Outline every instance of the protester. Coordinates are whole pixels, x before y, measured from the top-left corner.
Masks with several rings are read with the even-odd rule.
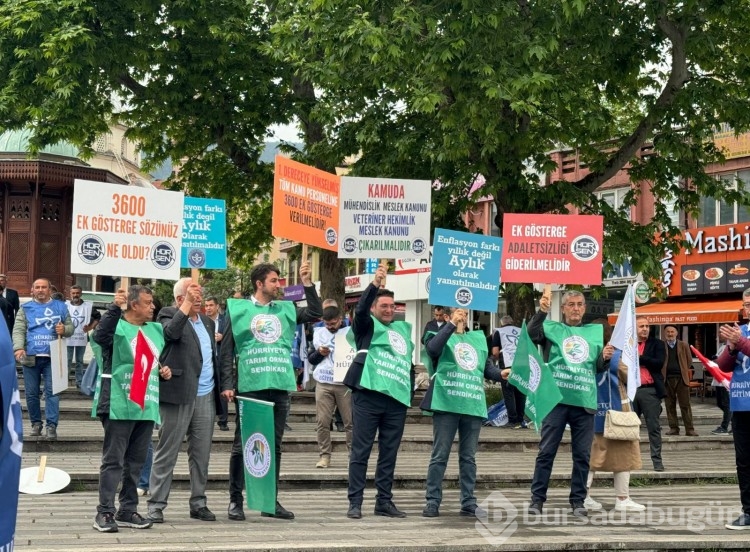
[[[687,343],[677,339],[678,333],[677,326],[667,324],[664,328],[666,348],[666,357],[662,372],[665,379],[666,389],[665,403],[670,430],[665,435],[679,435],[679,428],[676,410],[677,403],[679,403],[680,411],[685,428],[685,434],[689,436],[699,436],[694,427],[689,393],[690,373],[692,365],[692,354]]]
[[[102,366],[99,374],[100,388],[95,398],[94,411],[101,421],[104,431],[99,487],[99,502],[93,528],[101,532],[117,532],[119,526],[147,530],[153,523],[137,512],[138,501],[137,484],[151,438],[154,423],[159,423],[158,390],[155,394],[150,388],[159,389],[159,379],[170,380],[171,372],[168,366],[158,367],[156,359],[165,346],[161,325],[153,322],[153,300],[151,290],[145,286],[135,285],[129,287],[127,294],[122,288],[115,293],[114,302],[108,306],[91,339],[101,348]],[[142,406],[132,401],[129,393],[135,381],[133,374],[142,371],[142,366],[146,366],[150,372],[141,374],[147,379],[143,384]],[[119,510],[115,510],[114,499],[120,484]],[[126,305],[124,313],[121,308]]]
[[[569,500],[574,516],[581,517],[588,515],[584,504],[594,426],[594,416],[597,406],[595,373],[606,371],[614,349],[610,344],[604,345],[602,325],[582,325],[586,308],[584,296],[580,291],[567,291],[562,298],[563,323],[545,320],[552,304],[550,297],[545,293],[540,300],[540,310],[531,318],[527,330],[533,342],[543,346],[543,357],[551,370],[562,395],[562,400],[544,419],[541,429],[541,438],[531,488],[531,502],[528,510],[530,514],[540,515],[547,497],[547,491],[555,457],[566,427],[570,426],[573,463]]]
[[[274,428],[277,494],[281,460],[281,445],[290,404],[289,392],[297,389],[292,361],[292,343],[296,325],[317,320],[322,314],[321,303],[312,281],[309,263],[305,261],[300,266],[299,275],[304,288],[307,307],[295,309],[293,302],[277,300],[281,286],[278,268],[266,262],[252,268],[251,275],[254,291],[249,300],[235,299],[227,301],[228,319],[222,341],[220,365],[222,395],[231,402],[236,395],[274,403]],[[241,434],[241,424],[237,423],[230,458],[229,480],[230,500],[228,514],[229,520],[245,520],[242,504],[244,481],[244,465]],[[265,517],[274,517],[282,519],[294,519],[294,514],[282,507],[277,499],[275,514],[261,513]],[[272,362],[268,353],[270,346],[283,350],[283,354],[274,354]],[[236,373],[234,369],[234,354],[239,356]]]
[[[334,417],[333,421],[335,424],[337,432],[345,432],[344,423],[340,412],[337,407],[334,410]],[[340,307],[335,299],[327,298],[322,301],[322,307],[324,311],[328,307]],[[350,322],[349,317],[342,310],[342,327],[350,327]],[[313,334],[315,329],[321,327],[325,326],[324,320],[321,320],[313,325]],[[307,362],[312,366],[313,365],[308,356]],[[333,426],[331,426],[330,430],[333,430]]]
[[[352,432],[351,394],[346,386],[341,383],[334,382],[334,355],[335,339],[338,334],[347,330],[343,325],[341,310],[336,306],[329,306],[323,308],[323,320],[324,326],[315,328],[312,341],[313,349],[308,356],[308,360],[315,368],[313,374],[316,384],[315,389],[317,432],[317,438],[320,458],[315,468],[329,468],[332,448],[331,442],[330,429],[335,408],[341,413],[346,434],[347,449],[351,451]]]
[[[636,326],[641,385],[637,388],[633,404],[633,409],[639,417],[643,416],[647,428],[650,447],[650,454],[655,471],[665,471],[662,459],[662,438],[660,420],[662,409],[662,399],[666,394],[662,369],[664,365],[666,354],[665,344],[660,340],[649,337],[650,327],[648,319],[644,316],[637,316],[636,321]]]
[[[32,300],[24,304],[18,313],[13,330],[13,344],[15,357],[23,366],[26,401],[32,427],[31,436],[41,436],[42,432],[41,404],[39,395],[41,379],[44,378],[45,411],[46,425],[46,440],[57,440],[57,428],[59,420],[59,396],[52,393],[52,371],[50,355],[50,346],[51,342],[62,337],[68,337],[73,334],[74,328],[65,303],[51,298],[51,282],[45,278],[40,278],[34,281],[32,289]]]
[[[204,299],[205,315],[214,322],[215,330],[215,340],[217,352],[217,359],[219,354],[223,337],[224,330],[226,323],[226,316],[220,311],[218,299],[214,296],[209,296]],[[224,397],[219,396],[218,411],[219,409],[218,419],[217,423],[220,431],[228,431],[228,403]]]
[[[7,276],[4,274],[0,274],[0,294],[7,302],[10,308],[6,312],[6,321],[11,335],[15,319],[20,308],[20,299],[17,291],[7,287]]]
[[[434,334],[441,329],[450,317],[445,311],[444,306],[435,306],[433,309],[433,319],[427,322],[424,328],[422,336],[420,341],[423,345],[428,334],[431,332]]]
[[[630,471],[642,468],[639,438],[631,441],[624,440],[608,439],[604,437],[604,424],[607,410],[628,412],[632,410],[627,394],[628,366],[620,360],[622,351],[616,349],[610,361],[608,371],[598,376],[597,391],[597,412],[595,418],[595,430],[591,453],[587,487],[588,493],[583,505],[589,510],[600,510],[603,506],[589,495],[595,472],[600,471],[613,472],[615,496],[615,511],[624,512],[642,512],[646,507],[632,500],[629,495]],[[605,318],[600,321],[604,328],[604,341],[609,342],[613,330]]]
[[[392,500],[392,488],[397,454],[403,433],[407,409],[410,405],[414,386],[414,372],[412,362],[413,344],[411,340],[411,324],[394,321],[395,304],[393,292],[380,288],[386,277],[387,265],[380,265],[372,281],[363,292],[356,307],[352,327],[357,353],[344,379],[344,383],[352,390],[353,424],[353,436],[349,467],[348,509],[347,518],[360,519],[366,481],[367,466],[377,432],[379,453],[375,476],[376,496],[375,515],[403,518],[405,513],[397,509]]]
[[[88,333],[96,327],[101,316],[97,310],[93,309],[93,303],[82,300],[82,287],[74,284],[70,289],[70,299],[65,302],[74,327],[74,334],[66,339],[68,362],[75,378],[76,387],[80,390],[84,370],[83,361],[88,339]]]
[[[202,291],[199,285],[190,278],[182,278],[174,286],[173,291],[176,307],[164,307],[157,316],[162,326],[166,345],[161,362],[171,367],[174,378],[161,382],[159,395],[161,422],[158,442],[154,450],[150,481],[150,497],[148,501],[148,517],[156,523],[164,523],[163,510],[167,507],[174,469],[183,439],[187,438],[191,493],[189,501],[189,513],[191,518],[203,521],[215,521],[216,517],[207,507],[206,488],[215,417],[217,413],[219,376],[216,360],[215,327],[213,321],[201,313]]]
[[[750,324],[736,325],[722,325],[719,330],[720,338],[728,344],[719,356],[717,363],[720,369],[725,372],[733,372],[730,384],[730,403],[736,460],[737,475],[742,512],[738,518],[725,526],[728,530],[750,530],[750,394],[748,390],[750,386]],[[742,307],[746,318],[750,318],[750,289],[746,289],[742,296]]]
[[[500,327],[493,332],[491,343],[492,358],[496,360],[500,369],[512,369],[512,362],[520,328],[514,325],[513,317],[506,315],[501,318]],[[516,429],[524,429],[528,427],[524,414],[526,401],[526,396],[506,379],[501,379],[501,386],[503,397],[508,415],[508,422],[505,427]]]
[[[488,356],[486,338],[481,331],[465,332],[468,321],[467,310],[455,309],[452,313],[446,308],[446,313],[451,319],[436,333],[428,333],[425,344],[427,353],[434,369],[434,376],[420,406],[425,410],[433,413],[433,447],[426,478],[426,505],[422,513],[423,517],[437,517],[442,500],[442,483],[454,438],[458,431],[459,479],[461,494],[460,516],[486,518],[487,512],[477,506],[474,490],[476,482],[476,454],[482,422],[487,416],[483,378],[500,381],[500,371]],[[463,393],[451,392],[460,389]]]

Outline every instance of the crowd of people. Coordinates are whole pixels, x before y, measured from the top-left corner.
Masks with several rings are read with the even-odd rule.
[[[392,489],[398,452],[416,385],[411,324],[395,319],[395,295],[384,287],[387,267],[381,265],[357,302],[351,324],[334,300],[320,301],[307,262],[299,268],[307,306],[280,300],[281,283],[277,266],[263,262],[252,269],[253,295],[229,300],[223,314],[215,297],[205,297],[199,284],[186,277],[174,284],[174,305],[157,309],[151,289],[138,285],[116,291],[113,301],[99,318],[81,299],[81,289],[74,285],[68,303],[55,299],[48,279],[35,280],[31,300],[16,310],[11,324],[15,357],[24,367],[27,406],[33,435],[41,437],[44,427],[40,406],[40,383],[44,378],[46,438],[55,439],[59,418],[58,397],[51,392],[50,343],[59,336],[69,339],[69,359],[79,386],[82,360],[78,352],[88,333],[100,368],[100,384],[93,409],[104,430],[97,512],[93,527],[100,532],[118,532],[118,527],[147,528],[165,521],[173,474],[183,439],[187,438],[190,475],[189,517],[206,522],[217,520],[207,503],[206,490],[214,425],[228,431],[228,404],[243,396],[273,403],[275,475],[278,490],[283,438],[290,408],[290,393],[299,388],[293,352],[301,324],[315,324],[305,359],[313,368],[317,415],[318,469],[332,465],[331,429],[339,414],[348,452],[348,519],[362,519],[367,467],[377,437],[374,515],[398,518],[407,516],[394,502]],[[692,422],[686,374],[692,359],[687,344],[677,340],[678,328],[666,326],[664,341],[652,337],[647,318],[636,318],[641,383],[631,403],[626,394],[627,369],[611,342],[608,324],[583,324],[587,304],[581,291],[567,291],[561,298],[562,321],[548,320],[552,299],[544,294],[527,327],[529,338],[539,347],[563,397],[542,422],[528,509],[529,515],[542,515],[554,461],[566,430],[570,430],[573,463],[569,499],[572,515],[582,517],[603,506],[590,495],[593,475],[598,471],[614,473],[615,511],[640,512],[646,508],[629,497],[630,471],[641,468],[639,441],[605,438],[601,423],[605,410],[632,411],[645,420],[654,470],[662,471],[660,416],[664,399],[669,423],[668,435],[680,434],[675,406],[679,405],[686,435],[697,435]],[[433,448],[427,469],[424,517],[440,516],[443,479],[454,439],[457,433],[461,516],[486,518],[475,496],[477,450],[482,422],[487,416],[484,380],[501,382],[512,428],[525,428],[524,394],[507,381],[515,363],[506,336],[519,334],[508,316],[489,341],[482,331],[470,331],[467,310],[437,307],[421,338],[430,378],[420,407],[432,416]],[[747,325],[724,325],[719,332],[726,346],[716,359],[722,371],[733,372],[732,387],[719,402],[726,414],[715,433],[727,432],[731,415],[743,514],[727,528],[750,529],[749,391],[750,331]],[[245,472],[241,431],[237,422],[230,456],[228,520],[244,521],[243,495]],[[134,365],[146,357],[156,369],[143,371],[144,404],[134,406],[128,396]],[[342,378],[337,377],[333,351],[349,331],[354,354]],[[296,516],[276,499],[275,510],[260,515],[289,520]],[[148,494],[146,516],[138,512],[139,496]],[[743,309],[750,315],[750,289],[743,296]],[[285,354],[268,355],[268,344]],[[159,429],[156,445],[151,449],[154,428]]]

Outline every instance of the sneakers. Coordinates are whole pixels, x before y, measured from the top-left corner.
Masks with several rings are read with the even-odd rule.
[[[32,426],[31,436],[38,437],[42,436],[43,425],[40,423],[33,423]]]
[[[355,503],[351,503],[347,512],[347,517],[351,519],[361,519],[362,515],[361,510],[361,504]]]
[[[345,427],[343,423],[341,422],[336,422],[336,431],[339,432],[343,432],[345,431]]]
[[[319,461],[316,464],[316,468],[328,468],[330,465],[330,457],[328,456],[321,456]]]
[[[726,528],[732,530],[746,530],[750,529],[750,514],[741,513],[737,519],[730,523],[725,525]]]
[[[47,426],[46,431],[46,439],[52,441],[57,440],[57,437],[56,426]]]
[[[152,523],[163,523],[164,521],[163,510],[156,508],[148,512],[148,517]]]
[[[222,431],[229,431],[229,428],[227,423],[225,423],[219,422],[218,425],[219,430]]]
[[[397,509],[395,505],[392,501],[388,501],[388,502],[376,504],[374,510],[374,514],[379,516],[383,516],[393,518],[406,518],[406,513],[401,511]]]
[[[583,503],[583,506],[588,510],[601,510],[603,505],[592,498],[587,496]]]
[[[528,507],[527,512],[528,510],[528,514],[533,515],[541,515],[542,513],[543,507],[543,503],[539,501],[532,501]]]
[[[102,513],[97,513],[93,524],[93,528],[100,532],[109,532],[111,533],[118,532],[118,525],[115,521],[113,513],[108,512]],[[40,434],[41,432],[41,425],[40,427]]]
[[[635,502],[629,497],[624,500],[616,499],[615,506],[615,511],[622,512],[642,512],[646,510],[646,506]]]
[[[437,505],[432,503],[428,503],[423,510],[422,515],[424,517],[430,518],[439,517],[439,509]]]
[[[711,434],[716,435],[724,434],[728,434],[729,433],[728,430],[720,426],[717,427],[717,428],[711,431]]]
[[[480,507],[475,504],[471,504],[463,507],[459,510],[459,516],[466,517],[475,517],[479,519],[487,519],[487,511]]]
[[[140,497],[148,495],[149,493],[148,489],[146,489],[138,487],[137,490],[137,495]]]
[[[128,527],[138,529],[147,529],[153,526],[153,521],[150,519],[144,518],[136,512],[118,512],[115,518],[117,525],[123,527]]]
[[[581,518],[588,516],[588,512],[585,507],[583,501],[577,502],[578,501],[570,503],[572,510],[573,516]]]

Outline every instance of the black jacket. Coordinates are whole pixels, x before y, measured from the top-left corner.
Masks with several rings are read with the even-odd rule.
[[[648,338],[645,343],[643,354],[639,354],[639,359],[640,365],[646,368],[649,372],[654,380],[654,386],[658,398],[665,398],[666,392],[662,370],[666,356],[666,342],[654,338]]]
[[[175,404],[191,404],[197,396],[198,384],[203,365],[203,357],[198,336],[188,316],[174,306],[162,308],[157,317],[157,321],[161,323],[164,331],[165,347],[160,357],[160,364],[170,368],[172,376],[169,380],[161,380],[160,385],[159,397],[160,403]],[[218,407],[219,391],[220,385],[215,338],[215,326],[213,321],[203,314],[199,314],[200,319],[205,327],[210,339],[211,347],[211,359],[214,375],[214,396]]]

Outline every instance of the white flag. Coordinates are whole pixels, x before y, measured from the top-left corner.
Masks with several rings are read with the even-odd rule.
[[[635,298],[632,284],[627,288],[611,338],[611,344],[622,351],[622,360],[626,365],[628,370],[627,393],[629,400],[634,400],[637,388],[641,385],[640,374],[640,367],[637,343],[637,332],[635,310]]]

